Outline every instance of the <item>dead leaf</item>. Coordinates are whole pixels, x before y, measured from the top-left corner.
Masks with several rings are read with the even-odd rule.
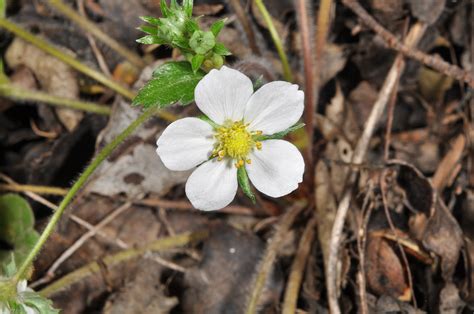
[[[75,72],[67,65],[56,58],[17,37],[16,37],[7,50],[5,56],[5,60],[8,65],[13,68],[23,65],[30,69],[34,74],[42,88],[53,95],[61,97],[73,99],[78,98],[79,90]],[[58,117],[65,127],[70,131],[74,130],[85,115],[80,111],[64,108],[56,108]]]
[[[422,0],[424,1],[416,0],[409,0],[411,8],[412,14],[419,19],[424,22],[430,24],[434,24],[444,10],[446,0]]]
[[[368,287],[379,295],[388,295],[403,301],[409,301],[411,298],[411,292],[406,279],[406,275],[399,257],[395,252],[392,246],[383,238],[370,232],[367,237],[366,262],[365,266],[367,278]]]
[[[104,314],[118,314],[141,313],[168,314],[178,303],[177,297],[169,297],[165,295],[165,287],[160,282],[162,274],[162,266],[149,259],[144,259],[139,262],[135,270],[127,274],[127,281],[123,287],[116,293],[109,297],[103,311]]]
[[[199,266],[191,269],[185,275],[185,281],[188,288],[184,293],[182,307],[182,313],[210,314],[227,313],[243,313],[253,285],[258,263],[265,249],[265,245],[258,237],[253,234],[242,232],[223,224],[212,227],[211,235],[204,243],[202,260]],[[283,278],[277,265],[273,273],[269,275],[266,287],[260,300],[260,308],[273,307],[278,304],[283,285]]]
[[[180,183],[184,183],[189,175],[189,171],[184,172],[172,171],[165,167],[156,153],[155,143],[163,127],[155,120],[140,128],[107,160],[97,169],[86,187],[87,191],[109,196],[114,196],[122,193],[130,198],[135,198],[141,194],[153,193],[159,196],[166,194],[172,187]],[[99,137],[106,141],[122,130],[134,120],[140,114],[140,110],[136,108],[132,108],[130,104],[124,100],[118,99],[115,104],[108,126]]]

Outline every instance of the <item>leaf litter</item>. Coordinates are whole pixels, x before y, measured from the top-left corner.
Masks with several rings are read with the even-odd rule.
[[[63,218],[62,227],[49,241],[35,264],[33,282],[46,278],[36,289],[42,289],[91,262],[98,261],[100,271],[50,296],[63,313],[241,313],[245,311],[267,246],[275,232],[273,227],[293,202],[306,201],[308,206],[291,227],[291,236],[277,254],[257,309],[263,313],[280,313],[289,273],[301,235],[311,214],[317,217],[317,230],[301,279],[296,308],[307,313],[327,311],[329,304],[325,275],[334,268],[337,273],[337,299],[343,311],[430,313],[470,312],[474,306],[473,186],[472,123],[474,113],[468,89],[452,77],[409,59],[394,96],[394,111],[383,115],[369,144],[367,156],[362,164],[352,164],[352,157],[396,52],[344,4],[338,2],[334,7],[321,69],[314,69],[321,77],[320,100],[316,107],[314,142],[315,177],[314,192],[307,186],[279,201],[258,195],[256,206],[239,193],[230,210],[207,214],[192,210],[185,197],[183,185],[189,173],[167,171],[155,154],[155,141],[167,123],[155,117],[141,128],[100,167]],[[129,124],[139,113],[127,100],[109,93],[87,78],[11,35],[0,46],[9,78],[58,96],[92,99],[112,106],[112,113],[107,122],[88,113],[53,114],[50,107],[0,100],[0,171],[25,184],[69,186],[90,157]],[[399,38],[404,39],[409,21],[421,21],[430,25],[418,48],[431,55],[437,55],[448,62],[472,69],[472,44],[467,30],[472,22],[472,4],[439,0],[413,1],[371,1],[364,2],[366,10],[384,27]],[[229,1],[196,1],[196,12],[209,15],[201,21],[207,25],[227,16],[228,21],[219,38],[234,55],[227,60],[254,79],[272,80],[281,76],[281,68],[265,23],[254,5],[242,3],[261,53],[255,56],[247,44],[246,34]],[[159,59],[158,63],[144,69],[135,89],[143,86],[157,66],[178,54],[159,46],[147,51],[136,44],[138,16],[159,14],[155,2],[137,0],[124,2],[84,0],[87,16],[122,44],[143,54],[146,60]],[[35,31],[65,51],[73,51],[79,61],[100,68],[83,31],[41,2],[20,2],[8,13],[10,18]],[[271,16],[284,41],[297,82],[304,87],[302,50],[296,12],[291,1],[265,0]],[[200,244],[158,253],[150,253],[109,268],[103,261],[112,254],[148,243],[160,238],[203,229],[211,232]],[[338,207],[354,170],[360,173],[350,188],[352,198],[336,265],[328,265],[333,227]],[[94,227],[109,214],[128,201],[130,207],[100,229],[61,264],[54,277],[48,279],[46,270],[89,229],[69,219],[73,214]],[[123,59],[111,49],[98,44],[108,66],[120,76]],[[31,200],[38,230],[42,229],[51,210]],[[170,109],[175,114],[192,117],[197,111],[190,107]],[[1,238],[0,249],[15,252],[10,241]],[[32,126],[32,121],[54,135],[48,138]],[[317,12],[322,2],[303,1]],[[391,118],[393,122],[388,137],[385,131]],[[45,196],[52,202],[59,202],[56,196]],[[136,77],[132,75],[125,80],[131,84]]]

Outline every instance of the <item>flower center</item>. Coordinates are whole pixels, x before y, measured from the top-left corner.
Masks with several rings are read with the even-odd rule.
[[[235,165],[238,169],[246,162],[250,164],[251,160],[247,158],[248,155],[253,148],[261,149],[262,145],[261,143],[255,140],[255,136],[261,135],[262,131],[256,131],[250,132],[246,129],[248,125],[241,121],[231,122],[233,121],[226,121],[223,126],[216,129],[215,137],[217,141],[211,157],[218,157],[219,162],[221,160],[226,156],[236,161]]]

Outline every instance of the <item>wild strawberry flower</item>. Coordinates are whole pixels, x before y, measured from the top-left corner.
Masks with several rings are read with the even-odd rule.
[[[271,135],[288,129],[300,119],[304,108],[304,93],[298,89],[297,85],[282,81],[275,81],[264,85],[254,93],[253,85],[250,79],[239,71],[224,66],[219,70],[211,70],[198,84],[195,89],[195,100],[198,107],[212,122],[210,123],[198,118],[188,117],[173,122],[164,130],[157,142],[157,152],[165,166],[171,170],[178,171],[190,170],[197,166],[188,179],[185,188],[186,194],[194,207],[203,210],[216,210],[227,206],[235,197],[238,186],[237,172],[240,167],[244,167],[250,180],[257,190],[271,197],[281,197],[295,190],[302,181],[304,170],[304,162],[301,154],[295,146],[287,141],[278,139],[259,140],[264,135]]]

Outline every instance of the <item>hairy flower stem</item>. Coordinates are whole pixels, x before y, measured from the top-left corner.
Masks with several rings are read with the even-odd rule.
[[[34,260],[49,237],[52,233],[65,210],[79,190],[80,190],[92,174],[101,163],[130,135],[143,123],[151,117],[156,112],[156,108],[149,108],[135,120],[113,140],[103,148],[81,175],[62,200],[57,210],[53,215],[33,248],[23,263],[19,268],[14,278],[15,283],[16,283],[23,278],[25,278]]]
[[[277,50],[279,56],[281,60],[283,69],[283,75],[286,81],[293,82],[293,76],[289,64],[287,57],[285,53],[281,39],[275,27],[271,17],[262,0],[255,0],[255,5],[256,3],[258,9],[262,15],[265,22],[266,23],[274,44]]]

